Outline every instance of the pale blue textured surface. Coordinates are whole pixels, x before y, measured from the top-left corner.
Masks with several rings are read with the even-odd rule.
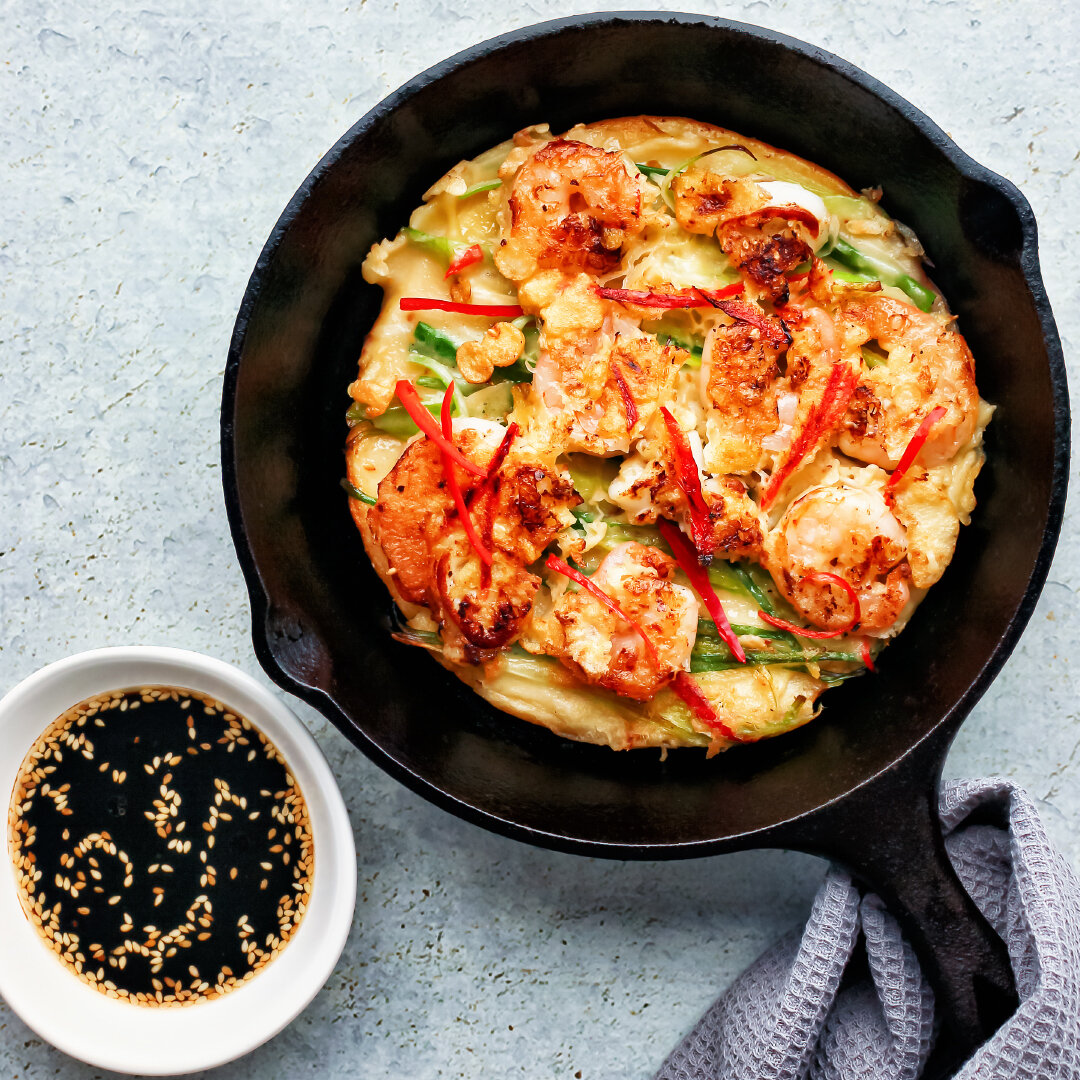
[[[273,0],[132,5],[7,0],[0,8],[0,358],[0,689],[71,651],[107,644],[162,643],[206,651],[262,677],[250,649],[246,597],[229,538],[220,489],[217,428],[220,381],[235,311],[259,249],[287,200],[325,150],[378,99],[429,64],[493,34],[576,10],[571,4],[487,0],[284,4]],[[540,852],[467,826],[402,789],[370,764],[313,711],[297,705],[331,761],[352,811],[359,855],[360,894],[354,931],[336,974],[310,1008],[270,1045],[215,1074],[225,1080],[283,1080],[297,1076],[646,1078],[724,986],[769,943],[804,919],[823,867],[807,856],[772,852],[677,864],[615,864]],[[1037,4],[804,1],[701,4],[698,9],[768,26],[839,52],[921,107],[977,159],[1021,185],[1039,218],[1047,286],[1070,358],[1080,330],[1080,279],[1076,274],[1078,16]],[[1038,798],[1052,837],[1075,865],[1080,855],[1080,676],[1073,651],[1080,636],[1080,536],[1070,514],[1048,588],[1018,651],[963,729],[946,769],[948,775],[1008,774]],[[103,1075],[42,1044],[0,1003],[0,1077],[81,1080]]]

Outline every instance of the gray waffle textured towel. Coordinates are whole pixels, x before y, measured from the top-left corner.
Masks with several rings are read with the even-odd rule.
[[[932,1047],[934,998],[897,926],[875,895],[860,896],[847,874],[832,868],[817,895],[807,927],[771,948],[714,1004],[661,1067],[657,1080],[916,1080]],[[966,888],[1008,946],[1021,1003],[1017,1012],[956,1075],[961,1080],[1063,1080],[1080,1077],[1080,884],[1066,861],[1050,846],[1037,810],[1028,796],[1006,779],[951,781],[942,791],[940,808],[949,854]],[[842,975],[862,929],[871,978],[838,993]],[[1008,809],[1009,829],[964,824],[973,811],[991,801]]]

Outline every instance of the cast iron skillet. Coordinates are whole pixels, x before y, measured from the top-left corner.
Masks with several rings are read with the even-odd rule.
[[[224,487],[233,536],[251,595],[255,650],[270,677],[326,714],[363,752],[412,789],[463,818],[520,840],[572,852],[616,858],[679,858],[764,846],[795,848],[835,858],[872,886],[901,920],[934,987],[944,1025],[934,1071],[946,1070],[993,1031],[1016,1002],[1004,949],[961,888],[945,853],[936,812],[939,773],[950,740],[1015,644],[1035,605],[1058,533],[1066,490],[1069,427],[1064,361],[1038,268],[1035,224],[1028,204],[1012,184],[971,161],[924,115],[879,83],[835,56],[770,31],[702,16],[627,13],[583,16],[535,26],[483,43],[419,75],[367,114],[331,149],[293,197],[261,254],[239,311],[225,377],[221,420]],[[830,690],[822,717],[799,731],[706,761],[696,752],[619,754],[566,741],[491,709],[420,653],[389,639],[387,593],[369,567],[342,494],[345,390],[381,294],[361,281],[360,264],[373,241],[397,231],[428,185],[451,165],[538,121],[562,131],[573,123],[642,112],[691,116],[762,138],[830,168],[858,188],[884,183],[886,209],[915,228],[936,265],[935,273],[978,359],[980,391],[1000,408],[991,427],[975,522],[962,531],[954,562],[902,637],[884,654],[879,673]]]

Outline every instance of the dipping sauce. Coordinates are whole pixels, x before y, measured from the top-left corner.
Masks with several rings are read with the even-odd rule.
[[[151,1006],[184,1005],[220,996],[251,978],[282,951],[302,920],[311,891],[314,853],[306,802],[279,751],[248,720],[202,694],[180,688],[155,686],[102,693],[67,710],[39,737],[22,764],[9,805],[8,838],[23,910],[62,962],[78,976],[107,995]]]

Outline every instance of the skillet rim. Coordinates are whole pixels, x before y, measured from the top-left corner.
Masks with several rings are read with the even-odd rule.
[[[230,530],[251,603],[252,642],[259,664],[276,684],[318,710],[373,762],[416,794],[463,819],[510,838],[553,850],[616,859],[660,859],[691,858],[785,842],[785,834],[893,771],[934,738],[941,761],[956,731],[1012,653],[1034,610],[1051,565],[1064,516],[1070,455],[1070,406],[1063,350],[1040,272],[1036,221],[1029,202],[1012,182],[972,159],[927,115],[877,79],[833,53],[771,29],[714,16],[629,10],[578,15],[537,23],[493,37],[458,52],[420,72],[373,106],[334,143],[299,186],[274,226],[257,259],[242,300],[232,334],[224,376],[220,421],[222,481]],[[1029,290],[1045,344],[1053,401],[1053,449],[1045,530],[1025,589],[1007,625],[980,670],[957,701],[899,755],[826,802],[772,824],[716,838],[658,843],[585,839],[540,829],[474,807],[396,760],[376,742],[337,704],[331,693],[297,681],[281,667],[264,633],[272,600],[262,582],[244,526],[235,460],[234,417],[239,371],[247,330],[269,267],[312,190],[352,144],[418,92],[491,53],[571,29],[647,23],[692,25],[742,34],[777,45],[828,68],[893,109],[925,136],[962,177],[993,189],[1015,209],[1023,239],[1017,265]]]

